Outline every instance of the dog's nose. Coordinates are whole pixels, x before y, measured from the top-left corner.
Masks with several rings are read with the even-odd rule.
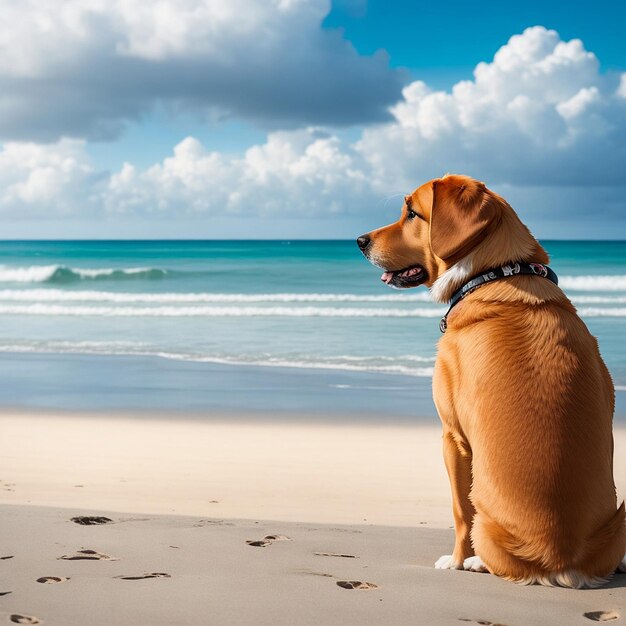
[[[370,237],[368,235],[365,235],[358,237],[356,241],[361,251],[365,251],[366,247],[367,248],[371,241]]]

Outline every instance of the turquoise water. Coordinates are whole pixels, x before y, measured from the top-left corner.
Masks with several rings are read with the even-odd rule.
[[[445,309],[429,301],[427,289],[394,292],[379,281],[380,271],[366,262],[352,241],[241,242],[6,242],[0,243],[0,369],[8,383],[0,393],[0,404],[70,406],[90,402],[105,406],[180,406],[198,408],[242,408],[236,403],[266,411],[298,409],[299,402],[313,410],[373,411],[378,400],[393,414],[434,413],[428,391],[439,333],[438,320]],[[551,265],[599,344],[621,396],[626,388],[626,242],[547,242],[543,242],[552,257]]]

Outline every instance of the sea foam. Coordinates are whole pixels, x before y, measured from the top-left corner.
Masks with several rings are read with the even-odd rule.
[[[106,291],[69,291],[61,289],[36,289],[0,290],[0,301],[79,302],[149,303],[161,304],[178,303],[255,303],[270,302],[293,303],[334,302],[359,303],[391,302],[400,304],[404,302],[430,302],[429,293],[376,295],[307,293],[267,293],[263,294],[223,293],[125,293]]]
[[[400,304],[408,302],[431,302],[429,294],[425,292],[382,295],[307,293],[264,293],[254,294],[232,293],[175,293],[171,292],[155,293],[136,293],[84,290],[79,291],[50,288],[35,288],[31,289],[8,289],[0,290],[0,301],[14,302],[95,302],[163,304],[194,303],[263,303],[268,302],[291,303],[315,303],[322,302],[345,303],[393,303]],[[573,295],[569,297],[574,303],[585,304],[615,304],[626,303],[626,295]]]
[[[559,286],[566,290],[581,291],[626,291],[626,275],[592,275],[570,276],[559,276]]]
[[[85,280],[120,279],[124,280],[133,279],[149,279],[162,278],[167,275],[167,271],[162,269],[146,267],[118,268],[72,268],[62,265],[55,264],[38,266],[20,267],[0,266],[0,282],[37,283],[65,283]]]
[[[306,369],[340,370],[424,377],[433,377],[433,366],[419,366],[415,363],[433,363],[436,358],[416,355],[401,355],[393,356],[375,355],[367,356],[343,355],[329,356],[317,355],[313,356],[301,355],[296,356],[274,355],[233,355],[202,353],[194,353],[160,349],[138,342],[114,341],[107,342],[91,341],[33,341],[0,345],[0,353],[42,353],[65,354],[87,354],[113,356],[155,357],[180,361],[234,365]]]
[[[35,303],[36,304],[15,305],[0,304],[0,314],[13,315],[66,316],[144,317],[314,317],[335,317],[358,318],[391,317],[399,318],[416,317],[439,317],[446,311],[442,309],[343,308],[337,307],[259,307],[181,306],[130,307],[124,306],[68,306],[64,305]]]
[[[36,303],[34,304],[0,304],[0,314],[13,315],[133,317],[328,317],[351,318],[433,318],[440,317],[445,313],[445,309],[437,308],[413,308],[409,309],[385,308],[362,308],[318,307],[307,306],[299,307],[250,307],[190,306],[165,306],[143,307],[113,306],[73,306]],[[626,317],[626,308],[609,308],[588,307],[579,309],[579,314],[583,317]]]

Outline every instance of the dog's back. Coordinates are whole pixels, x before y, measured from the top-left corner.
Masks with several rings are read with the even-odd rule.
[[[616,513],[616,496],[612,473],[613,447],[611,422],[615,400],[612,380],[600,356],[597,343],[560,289],[546,280],[529,277],[516,277],[477,289],[448,319],[448,330],[440,342],[435,385],[435,396],[446,394],[453,405],[461,436],[471,442],[473,479],[471,498],[476,510],[471,539],[477,553],[494,573],[513,580],[572,586],[592,585],[619,565],[626,547],[626,530],[623,505]]]

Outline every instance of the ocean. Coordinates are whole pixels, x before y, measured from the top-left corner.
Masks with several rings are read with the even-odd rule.
[[[0,406],[76,409],[128,409],[210,413],[249,412],[261,415],[293,416],[294,412],[315,420],[342,415],[352,419],[434,419],[436,415],[429,391],[443,306],[430,302],[427,288],[395,292],[380,282],[380,270],[367,263],[353,241],[0,241]],[[596,338],[618,390],[617,418],[626,417],[626,242],[543,241],[560,282]]]

